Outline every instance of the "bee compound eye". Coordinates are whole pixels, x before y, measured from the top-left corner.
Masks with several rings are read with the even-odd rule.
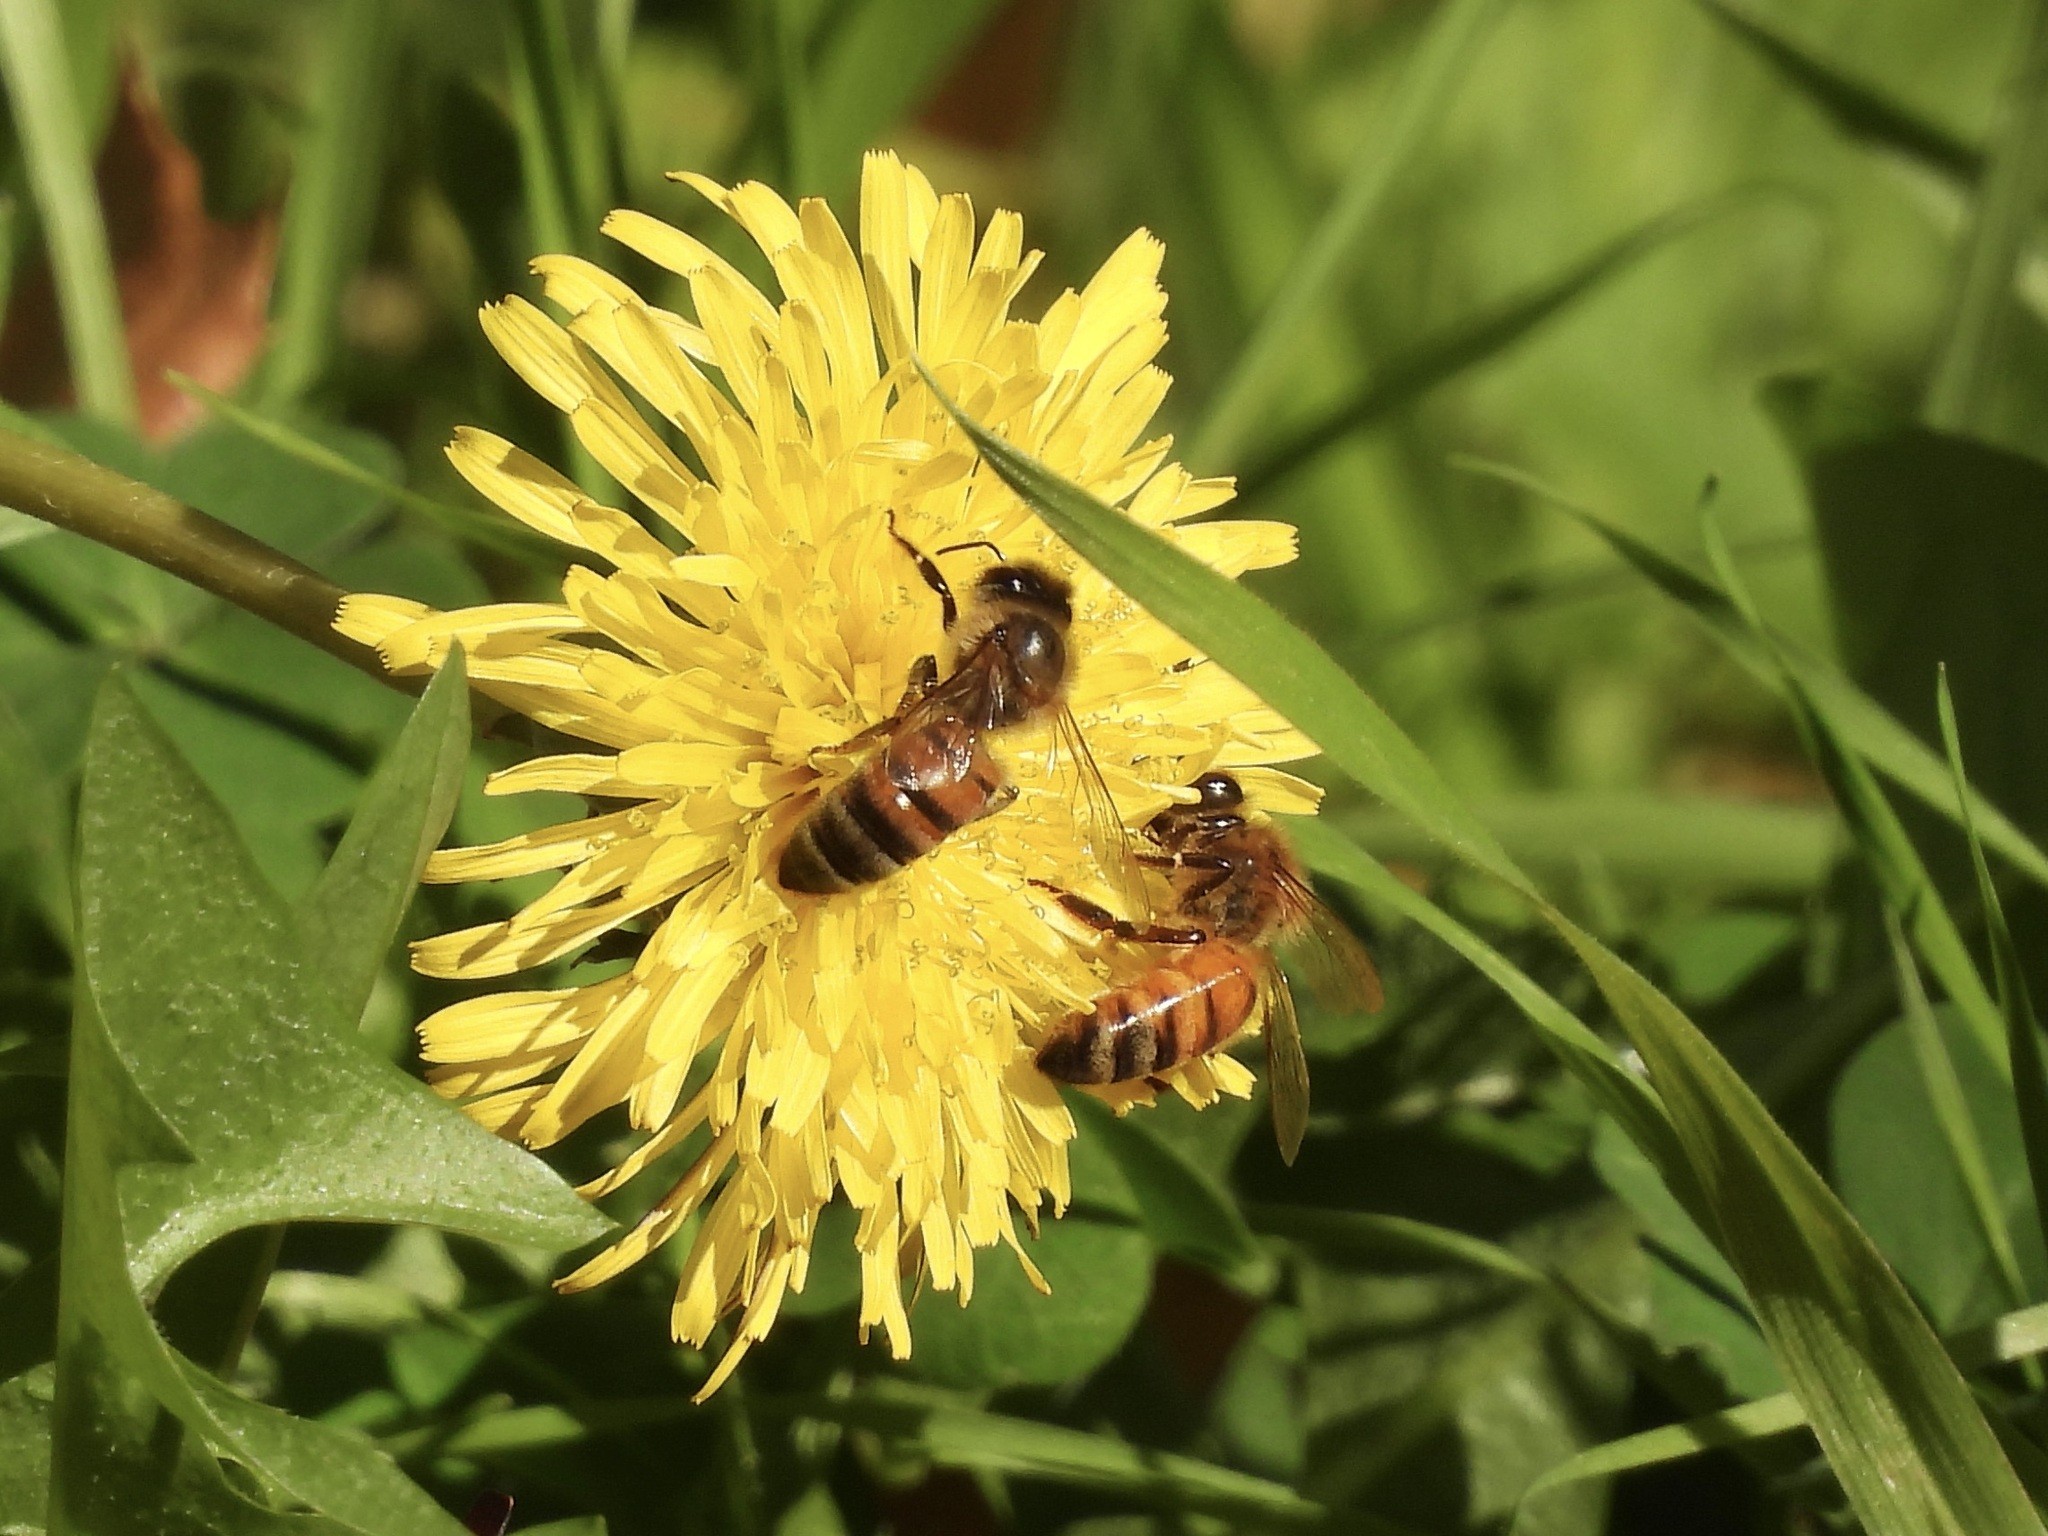
[[[1243,793],[1240,785],[1233,775],[1218,771],[1203,775],[1196,783],[1201,809],[1207,811],[1233,810],[1243,806]]]

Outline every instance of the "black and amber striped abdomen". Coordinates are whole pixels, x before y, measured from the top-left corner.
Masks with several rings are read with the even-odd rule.
[[[850,776],[825,795],[792,832],[779,857],[777,876],[784,889],[801,894],[826,895],[849,891],[884,879],[939,846],[947,836],[1005,804],[1010,797],[1004,775],[966,721],[944,717],[907,730],[864,759]]]
[[[1133,981],[1104,993],[1089,1011],[1073,1014],[1041,1042],[1036,1060],[1040,1070],[1056,1080],[1097,1086],[1139,1079],[1216,1049],[1241,1031],[1255,1013],[1260,989],[1260,960],[1250,951],[1226,940],[1214,939],[1174,954]]]

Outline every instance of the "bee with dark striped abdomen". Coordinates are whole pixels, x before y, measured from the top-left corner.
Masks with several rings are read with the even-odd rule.
[[[1139,856],[1140,863],[1169,872],[1175,897],[1164,922],[1138,923],[1119,918],[1094,902],[1043,883],[1072,917],[1117,940],[1172,951],[1149,956],[1147,968],[1052,1028],[1037,1047],[1037,1067],[1057,1081],[1096,1086],[1148,1078],[1224,1046],[1250,1023],[1264,1004],[1270,1103],[1283,1158],[1292,1163],[1306,1127],[1309,1089],[1307,1067],[1291,992],[1272,952],[1277,946],[1302,959],[1333,1009],[1372,1012],[1382,1004],[1378,976],[1361,942],[1314,894],[1284,836],[1270,824],[1250,821],[1238,780],[1219,770],[1196,780],[1197,803],[1170,806],[1149,822],[1145,833],[1160,851]]]
[[[1128,837],[1064,699],[1070,670],[1071,586],[1061,577],[1037,564],[999,562],[980,573],[963,612],[933,560],[890,531],[938,595],[955,660],[949,673],[940,679],[934,658],[924,657],[896,714],[853,739],[888,738],[804,815],[780,852],[776,876],[785,891],[809,895],[832,895],[876,883],[936,849],[946,837],[1010,804],[1018,793],[986,748],[988,733],[1050,717],[1059,749],[1081,775],[1089,834],[1106,862],[1129,862]]]

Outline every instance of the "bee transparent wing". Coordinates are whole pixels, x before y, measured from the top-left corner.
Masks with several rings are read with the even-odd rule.
[[[1309,1073],[1291,988],[1276,966],[1268,965],[1264,981],[1266,1054],[1269,1102],[1276,1138],[1283,1161],[1293,1165],[1305,1134],[1309,1110]]]
[[[1376,1013],[1383,1006],[1384,996],[1379,974],[1364,944],[1337,913],[1327,906],[1307,884],[1289,872],[1279,876],[1291,904],[1303,914],[1303,920],[1279,945],[1283,957],[1301,971],[1321,1005],[1333,1013]]]
[[[1071,795],[1076,820],[1095,863],[1104,871],[1130,918],[1142,919],[1149,909],[1143,873],[1131,833],[1123,821],[1099,767],[1072,712],[1063,705],[1053,715],[1050,769],[1055,777],[1070,776],[1075,780]]]

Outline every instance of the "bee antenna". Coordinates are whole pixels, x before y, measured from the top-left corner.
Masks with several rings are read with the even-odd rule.
[[[978,539],[960,542],[943,547],[933,552],[939,556],[976,548],[983,548],[992,552],[998,561],[1007,563],[1007,557],[998,545],[991,541],[983,539]]]

